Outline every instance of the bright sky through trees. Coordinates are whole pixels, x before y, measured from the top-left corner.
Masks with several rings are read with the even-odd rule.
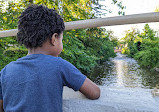
[[[159,6],[159,0],[120,0],[122,1],[124,6],[126,6],[126,9],[123,11],[125,11],[125,15],[136,14],[144,13],[155,12],[156,7]],[[114,31],[114,35],[119,38],[122,38],[124,35],[124,31],[127,30],[131,29],[131,27],[138,28],[141,32],[142,30],[143,29],[145,24],[132,24],[134,25],[130,24],[132,25],[124,25],[116,26],[112,26],[104,27],[108,30],[110,30]],[[113,0],[104,0],[106,1],[102,1],[101,3],[107,5],[112,11],[112,13],[106,15],[106,17],[118,16],[118,11],[119,9],[113,5],[110,5],[112,1]],[[149,23],[150,27],[154,29],[155,30],[159,30],[159,23]]]

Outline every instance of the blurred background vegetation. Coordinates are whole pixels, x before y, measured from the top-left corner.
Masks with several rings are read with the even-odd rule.
[[[141,32],[137,29],[132,29],[127,31],[125,37],[122,38],[122,42],[123,46],[122,52],[123,54],[127,54],[130,57],[134,58],[138,61],[140,65],[147,68],[151,70],[153,70],[157,68],[159,68],[159,36],[158,31],[154,31],[154,30],[150,28],[148,24],[145,24],[143,31]]]
[[[64,37],[63,42],[64,48],[60,56],[73,64],[85,74],[88,75],[95,66],[103,61],[107,61],[109,57],[113,57],[115,56],[114,49],[117,43],[117,39],[115,39],[111,38],[111,33],[107,31],[103,28],[91,28],[89,29],[82,29],[65,31],[64,33]],[[107,15],[105,14],[110,13],[110,9],[107,9],[107,7],[100,4],[99,5],[99,0],[1,0],[0,3],[0,30],[16,29],[17,28],[18,18],[23,10],[27,7],[32,4],[43,4],[50,8],[54,8],[63,18],[65,22],[81,20],[87,19],[98,18],[102,17],[102,15]],[[19,58],[27,55],[27,50],[24,46],[20,46],[17,42],[15,37],[7,37],[5,38],[0,38],[0,70],[7,64]],[[124,15],[123,9],[125,8],[122,4],[122,2],[118,2],[117,0],[112,0],[112,3],[117,6],[119,9],[118,15]]]

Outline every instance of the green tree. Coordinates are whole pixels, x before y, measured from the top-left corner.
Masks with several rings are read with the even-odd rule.
[[[118,38],[114,36],[114,32],[110,30],[108,32],[107,30],[107,35],[108,35],[110,40],[113,44],[113,47],[119,47],[119,43],[117,42],[119,42]]]
[[[122,53],[126,54],[131,57],[133,57],[135,53],[137,53],[138,52],[137,43],[141,41],[139,37],[138,36],[139,32],[138,29],[133,28],[130,30],[126,31],[126,33],[125,37],[124,37],[120,40],[124,41],[125,46],[122,50]]]
[[[156,32],[152,29],[150,28],[148,24],[145,24],[143,31],[145,31],[139,35],[142,39],[146,39],[155,40],[156,39],[155,34],[156,36]]]
[[[142,33],[136,32],[135,31],[135,30],[131,32],[127,32],[126,36],[123,39],[128,46],[124,48],[122,52],[126,54],[131,57],[135,58],[139,63],[142,66],[147,67],[151,69],[154,69],[155,67],[159,67],[159,57],[158,59],[159,51],[159,38],[156,34],[157,32],[150,28],[148,24],[145,24],[144,28]]]

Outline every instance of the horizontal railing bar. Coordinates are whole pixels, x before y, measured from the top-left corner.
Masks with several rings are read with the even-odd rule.
[[[0,38],[3,37],[16,36],[18,31],[18,29],[14,29],[10,30],[0,31]]]
[[[144,23],[155,22],[159,22],[159,12],[153,12],[151,13],[136,14],[132,15],[118,16],[113,17],[101,18],[94,19],[82,20],[69,22],[65,22],[65,30],[77,29],[86,28],[100,27],[105,26],[121,25],[130,24]],[[18,31],[17,29],[11,29],[13,30],[0,31],[0,37],[16,36],[16,35]]]

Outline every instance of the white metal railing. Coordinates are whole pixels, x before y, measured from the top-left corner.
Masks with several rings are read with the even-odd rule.
[[[85,28],[89,28],[105,26],[122,25],[127,24],[131,24],[144,23],[155,22],[159,22],[159,12],[154,12],[150,13],[136,14],[132,15],[120,16],[113,17],[101,18],[94,19],[82,20],[69,22],[65,22],[65,30],[78,29]],[[17,29],[11,29],[13,30],[0,31],[0,37],[16,36],[16,35],[18,31]]]

